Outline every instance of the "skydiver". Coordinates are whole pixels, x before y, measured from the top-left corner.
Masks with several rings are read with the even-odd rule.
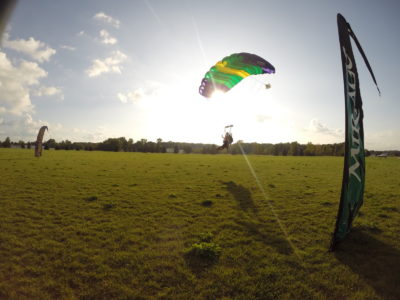
[[[233,142],[233,138],[231,134],[228,131],[227,133],[226,131],[225,136],[221,136],[223,137],[223,145],[217,148],[217,150],[221,150],[225,149],[229,150],[229,147],[232,142]]]

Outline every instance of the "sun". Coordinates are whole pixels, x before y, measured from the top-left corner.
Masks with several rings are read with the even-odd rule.
[[[216,90],[212,93],[211,98],[214,99],[220,99],[224,97],[225,96],[225,92],[224,92],[220,90]]]

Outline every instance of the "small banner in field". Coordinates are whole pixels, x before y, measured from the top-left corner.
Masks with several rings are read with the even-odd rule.
[[[35,143],[35,157],[40,157],[42,154],[42,144],[45,131],[46,130],[48,130],[48,127],[46,126],[42,126],[39,130],[37,137],[37,139]]]
[[[363,117],[362,100],[360,92],[359,79],[355,61],[352,49],[350,37],[353,39],[365,63],[380,94],[379,88],[372,70],[363,50],[358,40],[350,26],[342,15],[338,14],[337,19],[343,73],[345,102],[345,151],[342,187],[340,203],[335,228],[332,239],[330,249],[334,250],[338,242],[342,241],[350,230],[353,221],[363,203],[363,199],[365,180],[365,163],[364,140]]]

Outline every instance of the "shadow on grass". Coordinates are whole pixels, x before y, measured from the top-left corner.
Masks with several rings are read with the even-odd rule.
[[[252,212],[256,214],[257,213],[257,209],[253,201],[251,193],[249,190],[241,185],[239,185],[232,181],[227,181],[229,182],[222,182],[222,184],[224,184],[226,189],[230,192],[238,203],[240,208],[245,211],[252,210]]]
[[[228,191],[232,194],[242,210],[246,212],[250,210],[253,212],[254,216],[251,217],[251,219],[236,221],[236,223],[240,225],[251,235],[256,239],[262,242],[266,245],[276,248],[278,252],[282,254],[289,255],[293,252],[288,241],[284,238],[278,237],[279,233],[270,227],[277,226],[279,225],[275,222],[266,224],[264,219],[263,221],[257,216],[258,210],[254,203],[250,190],[240,185],[239,185],[232,181],[227,182],[222,182],[225,186]],[[258,221],[253,221],[252,219],[256,220]]]
[[[384,299],[400,299],[400,251],[378,240],[374,237],[359,228],[355,227],[346,239],[339,245],[334,253],[338,260],[349,267],[362,278]]]
[[[276,248],[277,252],[285,255],[289,255],[293,252],[288,241],[284,238],[278,236],[280,233],[276,231],[272,231],[268,226],[279,226],[275,222],[268,225],[263,224],[259,222],[246,221],[245,220],[241,221],[236,221],[236,223],[244,227],[249,234],[253,236],[257,240],[262,242],[266,245]]]
[[[33,155],[32,158],[0,158],[0,160],[15,161],[25,160],[29,160],[34,161],[35,157]]]
[[[185,261],[188,267],[190,268],[191,272],[195,274],[200,277],[210,268],[217,263],[218,259],[207,259],[193,255],[190,253],[186,253],[184,256]]]

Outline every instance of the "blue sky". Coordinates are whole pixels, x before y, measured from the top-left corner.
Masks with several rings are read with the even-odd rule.
[[[194,1],[146,0],[124,1],[92,0],[78,1],[20,0],[11,17],[0,48],[0,139],[10,136],[14,140],[34,140],[40,125],[49,125],[49,139],[79,141],[99,141],[112,137],[154,140],[220,143],[223,126],[234,123],[234,138],[250,142],[270,142],[331,143],[344,141],[344,99],[336,16],[338,12],[343,14],[357,35],[373,68],[382,93],[380,98],[361,57],[357,56],[364,107],[365,144],[368,149],[400,149],[400,132],[398,119],[400,108],[397,95],[400,45],[398,12],[400,8],[399,1]],[[204,73],[221,58],[235,52],[251,52],[263,57],[276,67],[276,75],[250,76],[221,98],[205,99],[197,93]],[[263,89],[266,82],[272,85],[272,89]]]

